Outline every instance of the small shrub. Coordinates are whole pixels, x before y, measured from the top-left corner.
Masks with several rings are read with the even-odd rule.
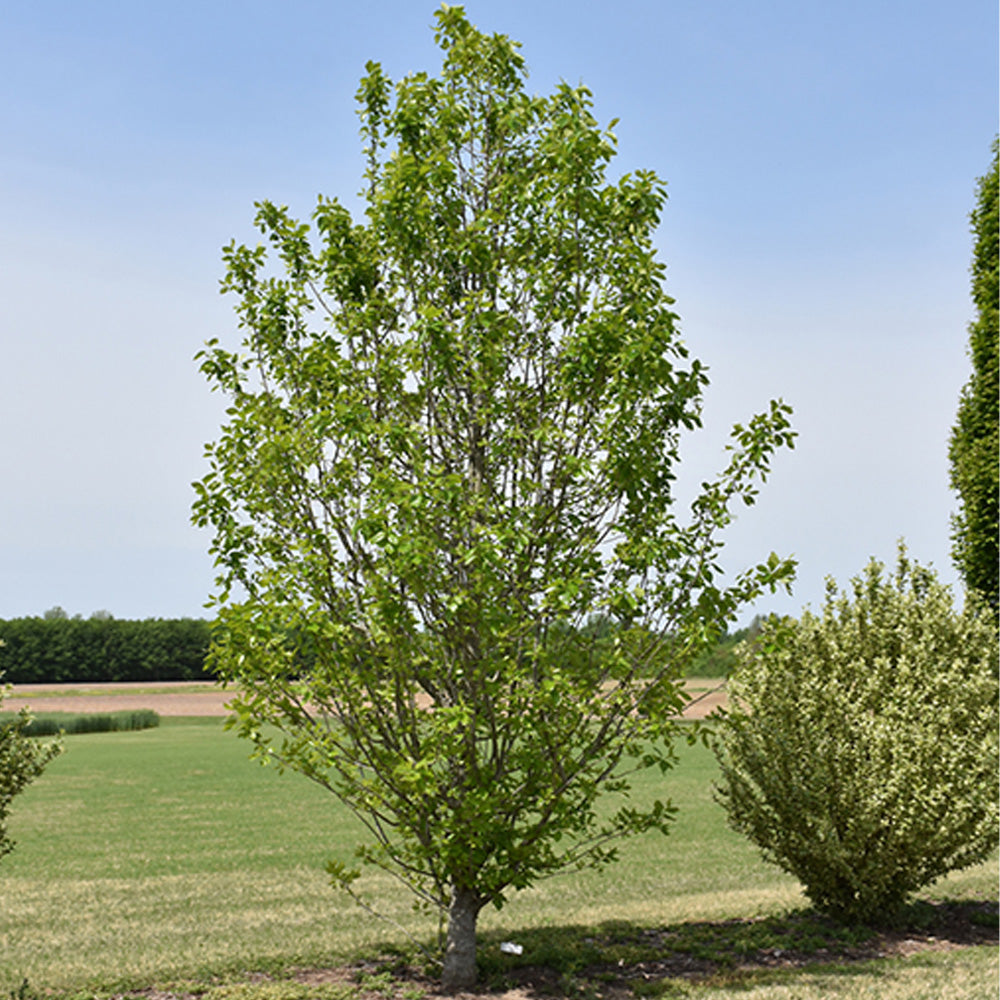
[[[749,837],[769,860],[799,879],[816,908],[848,922],[873,922],[891,917],[913,892],[947,873],[983,861],[996,845],[998,746],[997,631],[991,615],[969,605],[960,613],[953,610],[950,593],[930,571],[910,562],[901,544],[895,577],[888,580],[875,560],[852,583],[851,595],[838,595],[831,580],[822,616],[804,613],[800,621],[771,618],[757,640],[739,648],[740,662],[729,683],[733,709],[720,721],[715,748],[723,771],[719,796],[732,826]]]
[[[30,716],[26,710],[0,724],[0,857],[10,852],[15,844],[7,835],[7,820],[12,800],[29,784],[40,775],[46,765],[61,752],[61,746],[57,743],[41,745],[27,737],[26,730],[30,722]]]

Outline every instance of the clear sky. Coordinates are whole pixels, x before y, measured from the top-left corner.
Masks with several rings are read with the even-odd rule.
[[[599,120],[620,119],[617,171],[651,167],[667,182],[670,197],[658,239],[686,342],[711,369],[705,429],[688,442],[686,469],[702,479],[723,465],[727,429],[780,395],[794,406],[799,446],[779,460],[758,504],[733,526],[724,564],[736,571],[774,550],[800,560],[794,597],[769,599],[757,609],[791,613],[822,602],[825,575],[846,583],[873,556],[891,562],[898,537],[951,583],[947,440],[968,366],[970,212],[997,125],[997,9],[994,0],[755,0],[619,0],[615,3],[477,0],[465,8],[480,29],[505,33],[522,42],[533,90],[547,94],[560,79],[591,87]],[[307,217],[319,192],[353,203],[363,169],[353,99],[366,59],[379,60],[391,76],[439,68],[431,1],[149,0],[5,0],[0,24],[0,618],[37,614],[58,604],[74,615],[106,610],[121,618],[201,616],[213,579],[208,534],[190,526],[191,482],[203,473],[202,446],[217,434],[223,411],[191,360],[203,341],[234,329],[232,304],[218,293],[223,244],[253,240],[253,201],[267,197]]]

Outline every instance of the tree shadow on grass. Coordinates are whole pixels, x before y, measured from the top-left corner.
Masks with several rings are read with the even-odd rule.
[[[791,969],[830,964],[847,966],[880,958],[899,957],[930,949],[939,950],[998,943],[998,902],[967,901],[917,902],[908,907],[890,927],[846,927],[807,909],[780,915],[740,920],[686,922],[654,928],[631,922],[608,922],[592,927],[570,925],[517,931],[510,929],[486,933],[481,938],[480,967],[482,983],[495,990],[516,988],[530,994],[556,995],[585,992],[613,995],[623,990],[633,994],[656,994],[671,980],[699,981],[766,969]],[[508,939],[523,945],[521,956],[501,952],[500,943]]]
[[[479,962],[480,983],[475,991],[463,995],[463,1000],[489,1000],[504,991],[522,999],[563,997],[620,1000],[690,995],[688,987],[706,983],[739,991],[770,975],[809,969],[850,977],[871,971],[860,963],[912,955],[919,952],[998,944],[998,901],[915,902],[889,927],[846,927],[806,909],[761,918],[686,922],[654,927],[630,921],[606,922],[596,926],[572,925],[487,931],[480,935]],[[259,972],[251,982],[206,996],[264,1000],[443,1000],[433,971],[418,962],[415,949],[386,941],[372,947],[371,959],[334,967],[275,970],[276,978]],[[144,990],[115,995],[121,1000],[197,1000],[207,994],[204,986],[195,992]],[[501,944],[510,941],[523,947],[520,956],[501,949]]]

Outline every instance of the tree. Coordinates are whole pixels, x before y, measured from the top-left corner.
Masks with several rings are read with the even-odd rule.
[[[310,228],[268,201],[256,207],[266,245],[227,247],[224,289],[237,297],[242,349],[211,341],[199,356],[203,374],[229,398],[228,423],[206,453],[211,469],[196,486],[194,521],[212,528],[219,572],[213,665],[220,676],[237,684],[238,731],[270,756],[328,788],[359,814],[372,836],[357,856],[394,873],[427,904],[447,913],[443,982],[451,990],[475,980],[475,924],[482,908],[551,873],[613,860],[615,838],[640,830],[669,828],[670,805],[639,809],[624,801],[632,768],[669,765],[683,666],[750,598],[791,580],[792,564],[775,556],[720,585],[719,536],[737,502],[752,503],[776,449],[793,443],[787,408],[779,402],[734,431],[729,466],[700,493],[685,523],[675,518],[672,495],[682,433],[698,427],[705,371],[680,342],[651,239],[665,196],[656,175],[643,170],[606,183],[615,138],[596,125],[587,89],[561,84],[549,98],[525,93],[523,60],[509,38],[480,33],[457,7],[440,9],[436,36],[445,56],[440,78],[417,73],[393,85],[372,62],[358,93],[366,156],[366,221],[358,224],[336,200],[320,199]],[[597,811],[602,792],[623,798],[617,813]],[[614,641],[603,643],[594,615],[613,622]],[[334,877],[346,885],[354,873],[332,864]]]
[[[10,852],[15,845],[7,833],[7,819],[12,801],[16,795],[41,774],[47,763],[61,752],[61,745],[57,742],[42,744],[26,735],[26,731],[32,719],[27,710],[22,709],[14,719],[0,723],[0,857]],[[0,689],[0,703],[4,693]],[[0,648],[5,644],[0,639]]]
[[[832,579],[821,616],[804,613],[800,620],[771,618],[757,639],[740,647],[740,664],[729,680],[732,709],[719,723],[716,748],[722,771],[720,797],[732,825],[759,846],[764,857],[799,879],[814,906],[848,922],[877,921],[892,916],[910,894],[947,873],[984,860],[995,848],[998,829],[997,795],[998,741],[997,630],[991,613],[974,599],[955,612],[950,593],[929,570],[910,562],[901,544],[895,577],[885,577],[882,565],[873,560],[847,593],[838,595]]]
[[[951,485],[958,493],[962,509],[952,517],[952,555],[967,588],[982,595],[995,611],[1000,611],[1000,565],[998,499],[1000,495],[1000,359],[998,353],[1000,282],[1000,181],[998,177],[998,139],[993,140],[991,170],[979,180],[976,207],[970,217],[975,240],[972,266],[972,296],[978,317],[969,325],[969,351],[973,372],[962,393],[950,441]]]

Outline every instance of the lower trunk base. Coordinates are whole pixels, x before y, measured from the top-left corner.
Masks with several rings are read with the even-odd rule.
[[[477,980],[476,959],[476,925],[481,903],[478,894],[468,889],[455,886],[449,908],[446,944],[442,977],[442,988],[444,992],[453,993],[472,988]]]

